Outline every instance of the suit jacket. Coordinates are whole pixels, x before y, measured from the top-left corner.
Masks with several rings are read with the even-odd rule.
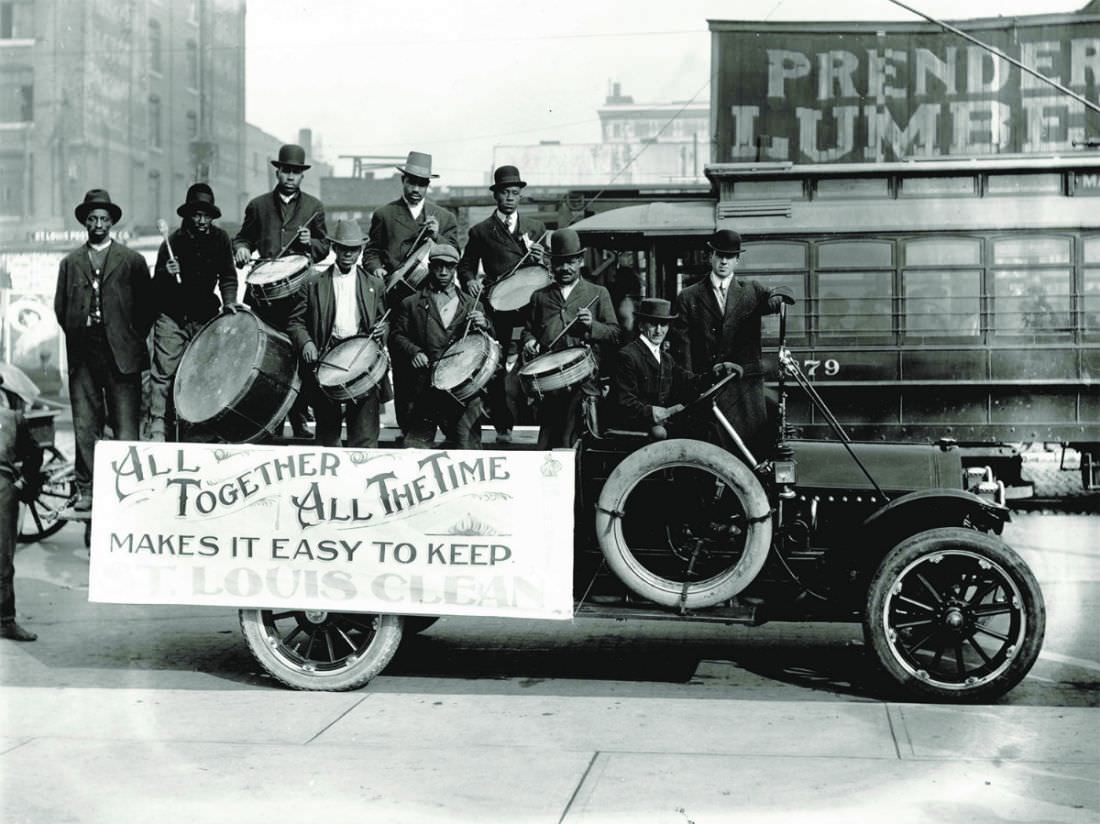
[[[179,282],[167,271],[168,253],[167,244],[161,243],[154,271],[154,288],[159,313],[167,314],[178,323],[189,321],[206,321],[219,311],[220,304],[212,289],[217,283],[222,303],[237,301],[238,280],[230,240],[226,232],[218,226],[212,226],[209,235],[197,236],[180,228],[171,234],[168,241],[181,269]]]
[[[101,277],[101,301],[104,331],[117,368],[124,374],[139,372],[149,364],[146,338],[156,316],[150,272],[145,259],[138,253],[112,240],[105,259]],[[68,254],[60,263],[54,303],[56,319],[66,334],[66,345],[70,365],[82,362],[86,355],[79,333],[84,329],[93,306],[93,272],[86,243]]]
[[[595,300],[592,307],[593,321],[591,329],[585,330],[583,326],[572,324],[568,333],[562,336],[555,345],[555,350],[592,342],[597,344],[606,357],[620,341],[621,331],[608,291],[604,288],[579,277],[567,300],[563,299],[561,291],[557,284],[551,284],[538,290],[533,294],[528,310],[527,322],[523,334],[523,345],[533,338],[538,342],[542,352],[546,352],[549,345],[576,316],[578,310]]]
[[[429,215],[434,215],[439,223],[439,231],[436,240],[459,247],[457,221],[452,213],[430,201],[425,200],[419,220],[413,218],[402,197],[375,210],[372,217],[368,241],[363,253],[363,266],[371,272],[380,267],[391,273],[401,265],[412,250],[412,244]]]
[[[762,374],[761,349],[761,317],[778,311],[770,306],[770,299],[777,294],[790,293],[783,287],[769,289],[755,280],[740,280],[735,277],[728,290],[725,309],[719,308],[708,276],[681,291],[675,301],[673,310],[679,317],[672,323],[669,336],[674,357],[683,368],[690,372],[701,372],[724,360],[742,365],[746,378]]]
[[[696,376],[679,366],[668,352],[662,349],[660,365],[642,339],[636,339],[619,350],[613,377],[610,399],[612,419],[625,428],[647,429],[655,424],[652,414],[654,406],[667,407],[677,403],[685,403],[693,399],[707,382],[708,374]]]
[[[275,258],[282,249],[297,233],[301,225],[307,220],[312,238],[307,248],[295,240],[284,254],[305,254],[314,262],[319,262],[329,254],[330,246],[327,234],[323,204],[316,197],[300,191],[297,197],[288,208],[284,207],[276,189],[251,200],[246,207],[241,227],[233,242],[234,250],[243,247],[253,251],[258,250],[261,259]]]
[[[526,254],[528,248],[524,242],[525,237],[533,243],[539,241],[545,232],[545,226],[542,222],[518,214],[516,232],[510,233],[494,212],[490,217],[470,228],[467,243],[458,268],[459,276],[465,280],[477,272],[480,263],[486,275],[486,287],[492,286],[495,281],[512,270]],[[534,265],[535,261],[528,257],[529,264]]]
[[[445,327],[429,287],[425,287],[415,294],[404,299],[400,306],[391,336],[391,343],[405,358],[406,363],[418,354],[425,353],[433,364],[450,344],[463,333],[469,312],[479,308],[484,313],[484,307],[471,296],[461,290],[457,290],[459,304],[450,323]],[[427,373],[431,370],[416,370]]]
[[[288,333],[299,352],[307,342],[313,342],[322,353],[330,342],[335,316],[335,295],[332,278],[335,272],[335,264],[331,264],[300,291],[301,299],[293,305],[288,322]],[[367,334],[385,311],[385,291],[383,281],[356,266],[356,294],[359,317],[359,334]],[[380,384],[381,402],[392,399],[392,389],[387,375]]]

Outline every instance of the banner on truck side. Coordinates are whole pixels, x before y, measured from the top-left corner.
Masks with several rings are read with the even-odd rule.
[[[96,602],[213,605],[234,607],[561,619],[572,615],[574,456],[572,452],[327,449],[316,447],[151,443],[101,441],[96,445],[89,600]]]

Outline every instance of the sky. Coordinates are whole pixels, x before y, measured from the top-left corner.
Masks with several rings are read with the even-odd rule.
[[[405,156],[409,150],[429,152],[441,185],[481,184],[492,167],[494,146],[523,145],[551,139],[567,143],[600,142],[598,111],[614,80],[637,102],[709,101],[710,47],[707,19],[770,21],[847,20],[920,21],[915,15],[885,0],[852,0],[827,5],[818,0],[446,0],[419,0],[403,3],[368,0],[246,0],[246,120],[284,140],[294,141],[300,127],[311,127],[323,158],[335,165],[337,175],[350,174],[350,161],[338,159],[341,154]],[[1043,0],[905,0],[907,4],[939,19],[956,20],[961,7],[967,18],[1070,12],[1086,3]]]

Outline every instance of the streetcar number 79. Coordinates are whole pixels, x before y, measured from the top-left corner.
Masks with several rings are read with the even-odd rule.
[[[818,367],[823,367],[823,375],[829,377],[835,376],[839,373],[840,365],[838,361],[834,359],[828,359],[823,361],[808,359],[804,361],[804,372],[810,377],[814,377],[817,373]]]

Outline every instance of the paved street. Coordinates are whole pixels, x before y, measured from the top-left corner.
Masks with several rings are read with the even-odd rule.
[[[75,524],[17,554],[17,589],[21,616],[41,636],[37,644],[0,643],[1,817],[5,822],[108,821],[279,821],[306,816],[332,821],[855,821],[888,816],[897,821],[1100,821],[1100,560],[1100,516],[1020,514],[1005,535],[1037,571],[1049,610],[1044,656],[1028,678],[996,706],[966,708],[899,703],[883,693],[853,625],[768,625],[757,628],[586,620],[571,624],[446,618],[420,636],[407,638],[387,671],[365,690],[342,694],[295,693],[279,687],[254,664],[242,640],[233,610],[88,604],[87,553]]]

